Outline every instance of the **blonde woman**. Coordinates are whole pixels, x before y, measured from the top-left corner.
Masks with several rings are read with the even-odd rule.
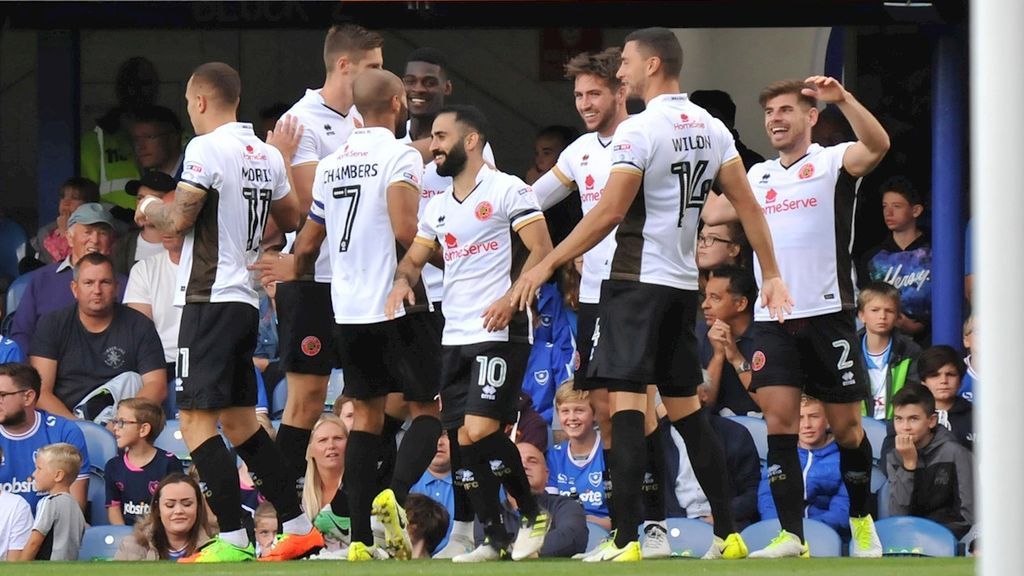
[[[347,510],[332,510],[330,504],[342,486],[344,471],[345,451],[348,438],[348,429],[342,419],[331,413],[322,415],[313,428],[307,451],[307,465],[302,495],[302,504],[306,514],[324,535],[329,547],[333,544],[346,547],[350,539],[350,520]]]

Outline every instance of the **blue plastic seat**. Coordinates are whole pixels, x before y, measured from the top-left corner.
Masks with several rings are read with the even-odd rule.
[[[888,482],[886,481],[877,492],[877,497],[878,517],[875,519],[884,519],[890,517],[890,488]]]
[[[877,465],[873,465],[872,468],[870,484],[870,489],[871,493],[877,494],[888,481],[888,480],[881,468]]]
[[[5,313],[2,323],[0,323],[0,334],[8,334],[13,321],[13,316],[19,305],[22,297],[30,281],[32,274],[28,273],[16,278],[9,286],[6,294]]]
[[[804,525],[804,535],[809,547],[812,557],[837,557],[842,556],[841,540],[836,531],[829,526],[819,521],[805,518],[803,521]],[[768,545],[771,540],[778,535],[781,529],[778,519],[768,519],[751,525],[742,531],[741,535],[748,547],[752,551],[761,549]]]
[[[89,523],[94,526],[107,526],[109,523],[105,502],[106,495],[105,482],[103,476],[94,470],[89,473],[87,496],[88,496],[87,509],[89,515],[87,519]]]
[[[594,549],[609,536],[609,532],[601,526],[588,520],[587,525],[589,533],[586,551],[588,552]]]
[[[677,517],[667,519],[669,542],[674,555],[689,558],[701,558],[711,546],[713,539],[713,529],[711,525],[701,520]]]
[[[270,411],[271,419],[281,419],[284,411],[287,398],[287,379],[282,379],[273,390],[270,406]]]
[[[74,420],[84,435],[89,455],[91,467],[102,476],[107,462],[118,455],[118,450],[116,440],[113,434],[105,428],[91,421]]]
[[[915,556],[952,557],[957,555],[957,539],[951,531],[942,525],[928,519],[908,516],[896,516],[880,520],[875,523],[877,532],[882,545],[884,556]]]
[[[122,539],[132,534],[133,527],[124,525],[110,525],[98,526],[94,525],[86,529],[79,551],[78,560],[113,560]]]
[[[760,459],[762,463],[767,461],[768,446],[767,437],[767,427],[766,423],[763,419],[749,416],[732,416],[728,418],[735,422],[742,424],[750,433],[753,439]]]
[[[877,464],[880,458],[881,449],[887,434],[887,423],[884,421],[876,420],[865,416],[862,419],[862,425],[871,444],[873,461]]]
[[[0,217],[0,274],[13,278],[18,277],[18,263],[26,254],[27,236],[23,228],[16,222],[6,217]]]
[[[155,446],[161,449],[172,453],[180,460],[186,462],[191,460],[190,452],[181,434],[180,427],[180,422],[177,420],[167,420],[165,427],[154,443]]]

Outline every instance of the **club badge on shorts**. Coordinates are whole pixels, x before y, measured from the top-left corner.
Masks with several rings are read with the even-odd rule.
[[[310,357],[314,357],[318,355],[321,350],[322,346],[320,339],[315,336],[306,336],[301,342],[300,346],[303,353]]]

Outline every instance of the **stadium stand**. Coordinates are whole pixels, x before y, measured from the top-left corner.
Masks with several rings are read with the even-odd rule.
[[[822,522],[805,518],[804,523],[805,538],[808,544],[812,557],[839,557],[843,555],[840,537],[832,528]],[[759,521],[744,529],[741,534],[749,549],[754,550],[764,548],[780,531],[780,522],[776,519]]]
[[[78,560],[112,560],[119,546],[122,539],[131,535],[133,528],[125,525],[115,526],[111,525],[97,526],[86,528],[79,552]]]
[[[958,543],[953,533],[942,525],[928,519],[906,516],[884,518],[875,523],[885,556],[913,556],[952,557],[957,555]]]
[[[73,421],[81,430],[85,439],[90,461],[90,467],[102,477],[106,463],[118,454],[117,442],[113,434],[104,427],[90,421],[80,420]]]
[[[701,558],[710,547],[713,539],[713,527],[700,519],[678,518],[667,518],[669,541],[674,555],[678,555],[687,558]]]

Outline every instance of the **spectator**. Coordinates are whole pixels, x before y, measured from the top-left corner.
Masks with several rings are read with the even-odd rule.
[[[349,398],[341,394],[336,400],[332,408],[332,412],[341,419],[342,422],[345,426],[345,430],[351,430],[351,427],[354,420],[354,404],[351,398]]]
[[[106,463],[104,474],[106,489],[106,503],[109,523],[113,525],[133,525],[143,520],[150,511],[150,506],[155,488],[160,480],[172,472],[183,472],[183,466],[180,460],[171,453],[155,448],[152,444],[165,427],[165,417],[160,406],[141,398],[129,398],[118,402],[116,418],[112,422],[118,448],[123,452]]]
[[[568,126],[551,125],[542,129],[535,138],[534,163],[527,171],[524,181],[531,185],[541,176],[553,168],[563,150],[578,137],[578,131]],[[553,246],[558,245],[569,233],[582,218],[582,204],[578,194],[569,194],[566,198],[545,210],[544,213]]]
[[[176,114],[166,107],[152,105],[139,108],[134,112],[129,131],[135,160],[144,180],[148,172],[156,171],[175,178],[180,177],[183,157],[182,136],[182,125]],[[128,190],[126,184],[126,193],[135,196]]]
[[[261,557],[272,549],[275,543],[278,530],[278,520],[276,511],[270,502],[266,501],[258,505],[253,515],[257,557]]]
[[[28,541],[32,529],[33,521],[31,508],[25,500],[5,490],[0,485],[0,561],[18,561]],[[0,462],[3,462],[3,451],[0,447]]]
[[[895,515],[911,515],[927,518],[948,527],[958,539],[964,536],[974,524],[973,459],[970,452],[956,441],[955,437],[944,427],[937,425],[938,417],[935,412],[935,399],[925,386],[907,386],[894,396],[895,449],[887,455],[886,466],[890,491],[890,514]]]
[[[278,348],[278,323],[275,298],[276,294],[276,282],[263,287],[260,293],[259,327],[257,345],[254,352],[253,362],[262,375],[267,385],[267,391],[272,394],[273,390],[284,378],[284,374],[280,368],[280,360]]]
[[[918,363],[922,384],[928,388],[934,398],[938,424],[950,431],[960,444],[973,451],[974,436],[973,431],[973,404],[957,394],[965,371],[965,365],[956,351],[950,346],[940,345],[926,349],[918,359]]]
[[[36,259],[43,264],[50,264],[65,260],[71,253],[68,237],[68,222],[71,215],[77,208],[86,203],[98,203],[100,198],[97,184],[91,180],[81,177],[71,177],[62,184],[59,191],[58,215],[55,221],[41,227],[30,243],[36,254]]]
[[[594,409],[589,398],[589,392],[574,390],[573,381],[568,381],[559,386],[554,398],[555,409],[562,429],[569,439],[552,447],[546,458],[546,466],[549,471],[547,482],[548,490],[578,500],[583,507],[588,521],[596,523],[607,530],[611,529],[604,477],[605,466],[602,442],[594,427],[595,421]]]
[[[506,432],[515,443],[526,442],[531,443],[544,453],[548,447],[548,424],[533,407],[532,399],[526,393],[520,393],[518,404],[518,417],[515,423],[506,427]]]
[[[536,496],[538,504],[548,513],[548,530],[539,554],[541,558],[562,557],[569,557],[585,551],[588,539],[588,532],[585,513],[578,502],[569,497],[545,492],[549,476],[544,455],[534,444],[522,442],[517,445],[530,486],[531,492]],[[503,511],[503,519],[508,531],[517,531],[520,524],[515,501],[510,496]]]
[[[756,399],[756,394],[750,392],[751,370],[749,359],[754,352],[753,329],[753,310],[757,297],[757,290],[752,271],[730,265],[711,269],[704,291],[705,295],[702,305],[707,329],[699,331],[699,349],[702,367],[708,372],[707,401],[711,412],[724,415],[749,415],[761,417],[761,410]]]
[[[963,326],[963,343],[968,352],[964,362],[966,369],[960,388],[959,395],[970,402],[974,403],[975,389],[978,379],[978,361],[977,338],[975,337],[977,332],[975,317],[973,315],[968,317]]]
[[[188,475],[173,471],[157,484],[152,500],[153,509],[141,522],[136,523],[132,536],[123,539],[114,559],[121,561],[156,560],[177,560],[192,554],[209,540],[214,528],[208,517],[206,504],[198,483]]]
[[[35,457],[35,469],[33,475],[37,488],[48,495],[40,501],[30,536],[21,556],[22,560],[41,560],[62,561],[76,560],[86,526],[86,521],[81,508],[70,493],[70,489],[82,469],[83,457],[73,445],[66,443],[57,443],[40,448]]]
[[[78,304],[48,314],[41,319],[33,341],[30,361],[42,378],[41,406],[48,411],[69,418],[80,417],[105,423],[112,418],[116,402],[123,398],[138,396],[160,404],[167,394],[166,365],[159,337],[152,322],[142,314],[113,301],[117,286],[112,264],[103,254],[87,254],[75,265],[72,289]]]
[[[698,266],[705,280],[708,271],[722,266],[729,265],[745,268],[750,268],[752,260],[752,251],[741,224],[737,220],[725,224],[709,225],[703,226],[698,236],[696,257]]]
[[[450,525],[450,515],[443,505],[425,495],[410,493],[407,498],[404,507],[408,520],[407,527],[413,551],[412,559],[430,558],[435,550],[439,550],[445,538]]]
[[[9,336],[16,341],[23,354],[31,355],[29,346],[40,318],[47,313],[66,307],[76,302],[70,289],[74,266],[83,255],[94,252],[110,256],[114,233],[114,219],[99,203],[86,203],[75,210],[68,219],[68,240],[71,252],[65,259],[33,271],[17,310]],[[117,301],[123,297],[126,278],[118,275]]]
[[[536,312],[534,316],[534,337],[522,385],[522,392],[531,398],[534,409],[544,420],[547,426],[551,425],[553,417],[553,402],[556,384],[572,378],[575,347],[572,329],[565,304],[556,282],[549,282],[541,286],[540,293],[535,304]]]
[[[29,365],[11,363],[0,365],[0,449],[4,453],[3,463],[0,467],[0,485],[4,485],[6,491],[20,496],[26,500],[34,511],[45,494],[33,481],[34,455],[45,446],[56,443],[68,443],[74,445],[82,455],[82,470],[75,481],[71,484],[70,491],[84,511],[87,500],[89,457],[84,436],[78,426],[64,418],[36,408],[41,388],[39,373]]]
[[[306,456],[307,464],[305,479],[302,489],[302,502],[305,513],[325,537],[329,549],[348,545],[350,538],[350,516],[347,510],[334,510],[331,505],[335,500],[334,496],[342,489],[345,469],[345,455],[349,431],[340,418],[332,414],[323,414],[314,426]],[[345,502],[346,498],[338,498],[338,502]]]
[[[13,362],[24,362],[24,354],[18,345],[15,341],[0,335],[0,364],[3,364]]]
[[[731,97],[727,92],[719,90],[696,90],[690,94],[690,101],[708,111],[714,117],[722,121],[732,134],[735,141],[735,145],[746,170],[750,169],[753,165],[765,161],[764,157],[747,147],[740,139],[738,132],[735,128],[735,121],[736,107]]]
[[[447,512],[449,519],[454,518],[454,490],[451,470],[450,447],[450,442],[447,434],[442,434],[439,438],[435,455],[427,469],[418,481],[410,488],[410,492],[425,495],[443,506]],[[443,550],[452,536],[452,526],[450,521],[445,533],[435,549]],[[466,549],[470,550],[475,546],[471,535],[458,534],[455,538],[465,540],[459,543]],[[407,504],[406,513],[410,512]]]
[[[858,297],[858,317],[864,327],[860,332],[863,356],[871,387],[871,397],[865,399],[862,415],[879,420],[891,420],[893,415],[891,397],[908,383],[919,383],[917,359],[922,350],[914,341],[895,330],[895,324],[900,312],[900,293],[895,287],[884,282],[876,281],[863,286]]]
[[[912,336],[919,344],[926,345],[930,342],[931,318],[931,252],[930,237],[916,224],[925,209],[921,197],[910,181],[902,177],[894,177],[886,181],[881,188],[883,199],[882,205],[885,222],[891,234],[881,244],[866,252],[862,258],[859,279],[862,284],[871,281],[883,281],[893,285],[900,291],[901,311],[895,327],[905,334]]]
[[[801,400],[800,422],[798,448],[804,479],[805,493],[803,498],[805,517],[823,522],[831,527],[845,539],[849,539],[849,499],[840,471],[838,446],[827,429],[828,423],[824,404],[820,400],[804,395]],[[762,519],[778,518],[778,513],[769,486],[768,474],[765,468],[758,491],[758,510]]]
[[[136,262],[166,253],[166,243],[161,232],[151,223],[147,221],[141,228],[136,228],[121,236],[118,240],[112,252],[116,272],[128,274]],[[161,198],[175,190],[177,183],[176,179],[161,172],[151,171],[142,175],[140,179],[129,181],[126,186],[126,192],[140,200],[150,196]]]
[[[750,433],[743,425],[710,412],[709,421],[722,443],[725,453],[728,476],[732,484],[730,491],[733,495],[731,504],[737,529],[741,530],[757,520],[757,494],[760,477],[760,462],[756,447]],[[710,505],[694,473],[682,435],[663,416],[659,422],[659,433],[670,436],[665,441],[666,477],[672,490],[665,490],[666,512],[669,517],[679,517],[696,518],[713,524]],[[698,388],[698,395],[704,398],[705,385]],[[663,413],[661,404],[658,412]]]

